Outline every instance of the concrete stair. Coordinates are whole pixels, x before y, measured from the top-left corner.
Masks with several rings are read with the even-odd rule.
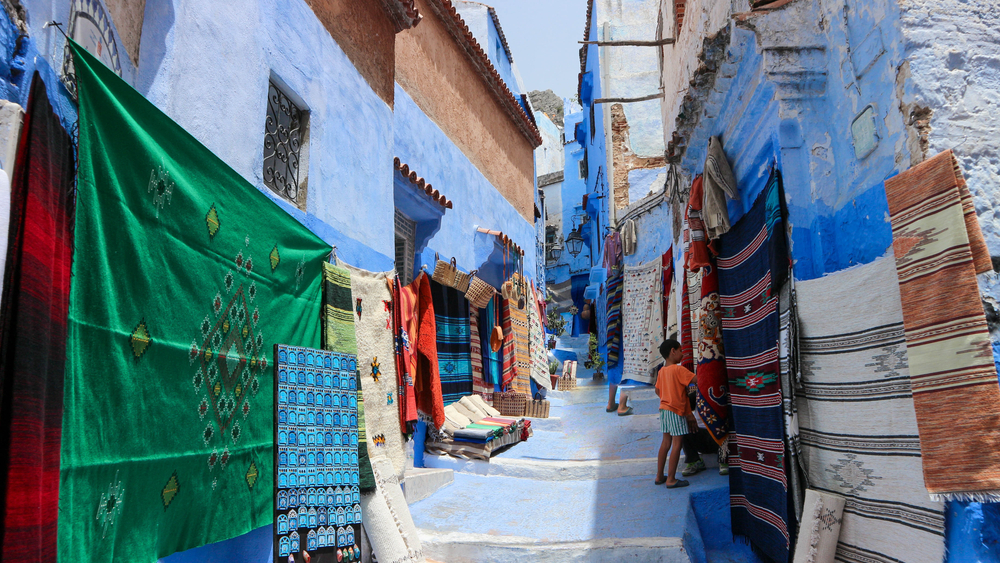
[[[659,561],[683,563],[757,563],[749,548],[732,542],[728,513],[728,480],[712,469],[690,478],[691,487],[670,490],[652,485],[660,436],[657,399],[650,388],[638,390],[632,395],[636,414],[625,418],[604,412],[608,389],[602,385],[586,385],[588,374],[580,369],[581,385],[574,391],[550,392],[551,418],[532,420],[534,437],[493,457],[489,462],[461,460],[447,456],[426,455],[424,461],[429,470],[452,472],[453,482],[410,506],[427,557],[446,563],[482,562],[550,562]],[[706,465],[717,466],[715,456],[705,455]]]

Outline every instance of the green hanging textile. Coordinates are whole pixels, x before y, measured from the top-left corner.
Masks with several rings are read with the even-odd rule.
[[[344,354],[357,355],[357,342],[354,322],[355,314],[360,317],[363,313],[363,302],[352,303],[351,275],[349,270],[324,262],[323,279],[324,316],[323,331],[324,349]],[[358,421],[359,487],[362,492],[368,492],[374,490],[376,486],[367,448],[363,395],[359,369],[355,374],[358,401]]]
[[[331,249],[82,48],[72,42],[79,95],[79,157],[76,235],[69,314],[60,485],[58,548],[60,561],[78,563],[115,561],[148,562],[179,551],[234,537],[273,522],[274,412],[272,351],[276,342],[319,348],[322,266]]]

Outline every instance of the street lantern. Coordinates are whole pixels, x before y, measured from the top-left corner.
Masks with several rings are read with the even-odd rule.
[[[571,232],[569,236],[565,240],[566,245],[571,255],[575,257],[581,253],[584,242],[584,240],[579,231],[579,227]]]
[[[554,262],[558,262],[561,256],[562,252],[562,247],[558,245],[552,244],[549,248],[548,253],[549,257],[549,261]]]

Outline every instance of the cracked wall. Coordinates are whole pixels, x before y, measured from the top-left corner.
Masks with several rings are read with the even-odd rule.
[[[638,156],[632,149],[629,123],[622,104],[616,103],[610,107],[612,133],[611,137],[614,178],[614,203],[616,209],[624,209],[651,192],[662,188],[666,162],[664,156],[648,157]]]

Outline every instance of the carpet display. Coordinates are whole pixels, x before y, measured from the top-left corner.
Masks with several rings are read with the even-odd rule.
[[[814,280],[796,282],[800,335],[801,390],[797,397],[802,456],[811,489],[846,497],[837,560],[850,561],[905,561],[909,563],[939,563],[944,560],[945,540],[944,503],[931,500],[925,490],[921,444],[911,387],[911,370],[893,255]],[[963,473],[955,465],[949,472]],[[962,437],[953,433],[953,441]]]
[[[446,406],[472,393],[472,381],[471,348],[468,302],[460,291],[430,280],[431,292],[433,297],[437,339],[437,353],[443,402]]]
[[[475,307],[470,305],[470,316],[469,320],[470,332],[470,350],[472,374],[472,383],[473,393],[486,397],[492,398],[493,386],[491,383],[487,383],[484,363],[483,344],[480,329],[480,310]]]
[[[786,453],[788,457],[789,491],[793,506],[793,516],[800,522],[803,516],[803,501],[806,488],[805,469],[801,464],[800,434],[796,396],[800,379],[798,349],[799,330],[794,281],[790,275],[779,291],[779,367]]]
[[[414,385],[414,378],[416,371],[416,349],[410,335],[416,333],[416,293],[413,284],[402,286],[397,275],[392,280],[392,295],[393,309],[392,313],[394,336],[397,395],[396,400],[398,406],[401,434],[405,435],[410,433],[418,418]]]
[[[529,350],[531,362],[530,372],[531,378],[539,388],[551,389],[552,385],[548,370],[548,354],[545,345],[545,337],[534,290],[530,289],[530,294],[527,307],[529,330]]]
[[[837,547],[841,529],[845,499],[841,496],[824,493],[810,489],[806,491],[804,496],[805,512],[802,517],[801,531],[797,539],[793,563],[833,563],[837,555]]]
[[[364,421],[369,458],[374,460],[376,453],[385,455],[391,462],[397,479],[402,477],[406,461],[405,447],[400,427],[396,365],[394,361],[394,340],[392,322],[394,304],[390,290],[393,272],[375,273],[352,267],[338,261],[338,265],[350,273],[351,302],[357,304],[360,300],[364,310],[363,314],[354,318],[354,327],[357,338],[357,354],[361,377],[361,390],[363,395]]]
[[[686,298],[688,302],[691,326],[692,360],[695,367],[693,371],[697,372],[697,367],[701,361],[701,349],[700,345],[702,338],[701,309],[702,291],[701,286],[702,274],[702,270],[694,271],[685,270],[687,293]]]
[[[697,346],[698,350],[696,411],[713,439],[720,445],[726,441],[730,433],[729,414],[729,392],[728,377],[722,335],[720,298],[718,291],[718,271],[714,264],[702,269],[700,273],[700,290],[698,322],[699,326]]]
[[[885,181],[910,365],[910,376],[923,456],[924,477],[928,492],[944,500],[1000,501],[1000,391],[986,321],[975,274],[992,270],[991,260],[981,232],[969,192],[954,155],[949,150]]]
[[[275,479],[274,548],[276,560],[307,549],[313,555],[336,554],[338,560],[355,560],[360,558],[362,512],[360,502],[358,445],[364,439],[358,431],[357,360],[355,355],[278,344],[274,346],[276,412],[275,417]]]
[[[690,302],[688,298],[689,290],[687,271],[681,273],[683,282],[679,292],[678,297],[681,302],[681,312],[680,316],[678,340],[681,343],[682,355],[681,365],[687,369],[693,372],[695,368],[694,359],[694,345],[693,340]]]
[[[622,349],[622,333],[623,323],[621,310],[624,291],[624,270],[619,267],[610,275],[607,284],[608,301],[607,306],[608,312],[607,316],[608,330],[607,342],[608,369],[616,367],[621,359]]]
[[[59,491],[60,445],[63,416],[63,392],[67,337],[66,319],[70,294],[70,274],[74,235],[74,195],[72,187],[75,172],[72,140],[50,106],[43,80],[36,74],[33,79],[11,184],[11,209],[6,258],[2,318],[0,325],[0,379],[3,401],[0,436],[0,503],[3,540],[0,560],[15,562],[55,562]]]
[[[529,343],[529,329],[527,311],[517,307],[516,301],[503,299],[504,319],[504,351],[505,383],[509,383],[511,390],[530,396],[530,383],[531,363]],[[508,347],[513,351],[510,371],[511,375],[508,379]],[[510,331],[508,335],[507,329],[508,325]]]
[[[444,423],[444,408],[437,349],[437,337],[436,318],[431,287],[431,278],[423,271],[411,285],[416,285],[415,292],[417,296],[415,317],[416,323],[416,341],[410,345],[416,350],[416,369],[414,379],[414,387],[418,415],[422,416],[436,428],[440,428]]]
[[[500,312],[503,337],[501,350],[502,364],[502,377],[501,388],[517,390],[514,386],[517,384],[517,345],[513,327],[513,321],[512,310],[516,308],[516,304],[511,303],[510,300],[501,298]]]
[[[352,283],[351,272],[345,268],[323,263],[323,306],[325,319],[323,335],[323,345],[324,349],[349,356],[357,369],[357,344],[354,319],[355,309],[359,310],[358,317],[361,318],[360,308],[352,305],[358,302],[352,298],[351,287]],[[360,491],[365,492],[373,490],[375,485],[369,458],[363,391],[359,379],[351,386],[356,395],[357,407],[356,425],[360,439],[357,445],[359,481]],[[360,378],[360,370],[355,369],[355,379]],[[348,381],[343,385],[351,385]]]
[[[273,521],[274,384],[273,347],[277,342],[319,348],[322,266],[332,249],[82,48],[72,44],[79,97],[79,158],[73,280],[70,295],[61,458],[58,558],[77,563],[115,560],[141,562],[241,535]]]
[[[782,264],[786,271],[788,266],[787,254],[776,256],[772,252],[786,248],[772,239],[785,237],[781,210],[779,176],[773,171],[767,185],[752,207],[721,239],[720,255],[717,261],[723,336],[725,343],[732,419],[739,456],[729,457],[732,528],[734,535],[747,539],[756,551],[777,562],[788,561],[790,546],[788,480],[786,472],[778,356],[778,294],[773,284],[775,273],[772,264]]]
[[[424,559],[418,531],[413,521],[398,479],[394,474],[394,470],[387,458],[375,457],[372,464],[376,482],[376,489],[373,493],[361,495],[361,506],[364,517],[364,527],[374,554],[378,561],[393,563],[422,563]]]
[[[662,266],[659,257],[643,265],[625,268],[624,278],[624,294],[622,306],[624,366],[622,380],[628,379],[638,382],[653,384],[656,374],[656,370],[663,361],[658,349],[663,338],[662,331]]]

